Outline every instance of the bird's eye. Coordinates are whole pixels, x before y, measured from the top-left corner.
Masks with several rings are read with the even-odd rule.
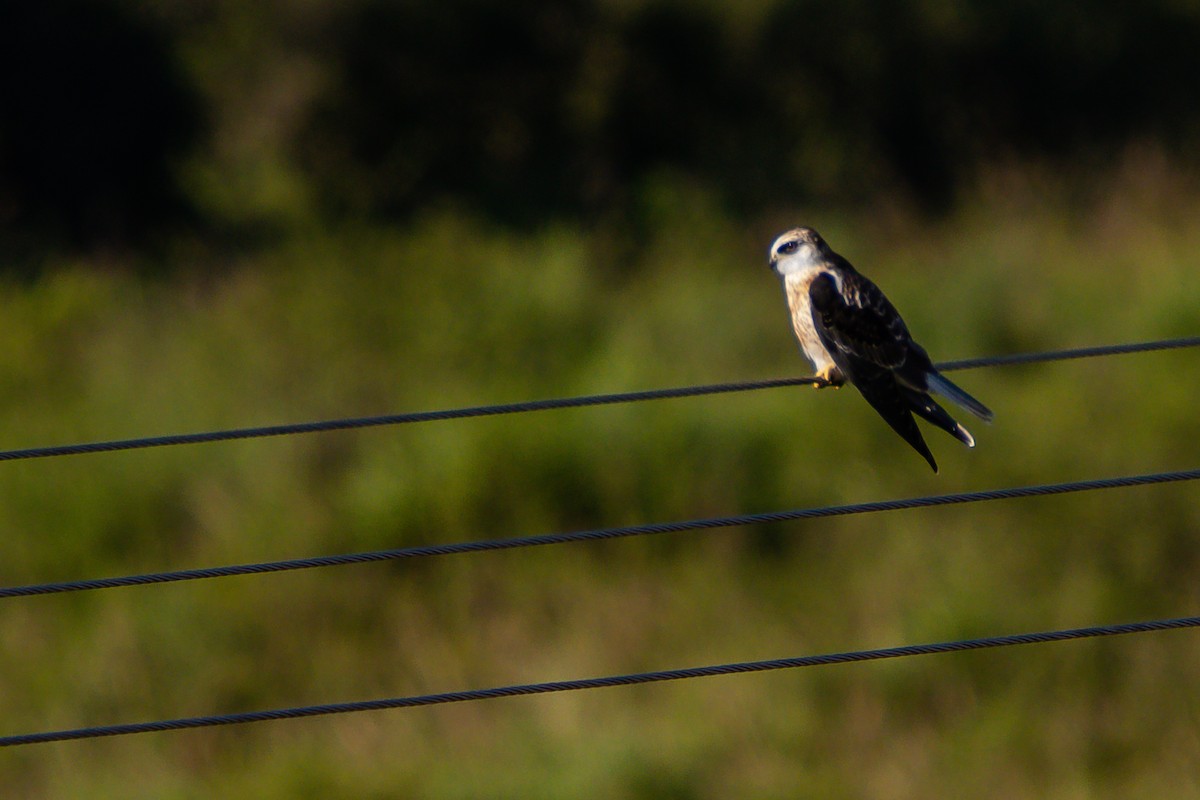
[[[782,255],[789,255],[795,252],[798,248],[798,242],[793,240],[784,243],[778,248],[777,252]]]

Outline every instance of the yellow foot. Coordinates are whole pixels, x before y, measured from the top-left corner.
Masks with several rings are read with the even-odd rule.
[[[815,376],[819,381],[813,384],[815,389],[827,388],[831,387],[836,389],[841,387],[845,380],[839,374],[836,366],[830,365],[817,372]]]

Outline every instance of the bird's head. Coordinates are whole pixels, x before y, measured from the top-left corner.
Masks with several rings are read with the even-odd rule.
[[[772,270],[782,277],[792,273],[808,269],[825,260],[829,253],[829,247],[816,231],[807,227],[797,227],[782,234],[772,243],[769,255],[769,265]]]

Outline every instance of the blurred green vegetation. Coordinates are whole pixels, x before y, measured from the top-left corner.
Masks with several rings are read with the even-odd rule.
[[[1195,121],[1171,84],[1120,97],[1142,111],[1110,120],[1096,97],[1065,105],[1041,139],[1026,126],[1076,83],[1093,91],[1123,66],[1147,77],[1197,56],[1159,29],[1190,35],[1191,7],[1154,2],[1134,21],[1120,4],[1034,14],[1021,2],[993,6],[784,3],[673,5],[653,2],[460,4],[291,2],[70,3],[28,16],[9,5],[0,20],[62,27],[76,4],[110,19],[138,66],[178,106],[130,129],[142,179],[125,182],[101,112],[84,146],[51,116],[63,167],[100,163],[81,192],[29,194],[18,179],[0,189],[0,446],[8,448],[804,373],[764,248],[784,226],[810,223],[887,291],[936,360],[1196,334],[1200,294],[1200,182],[1185,133]],[[442,691],[1194,614],[1200,597],[1200,511],[1193,486],[1178,485],[511,552],[0,602],[0,712],[5,734]],[[1196,353],[1178,352],[961,373],[956,379],[998,412],[973,451],[929,430],[943,473],[935,477],[853,392],[797,389],[3,465],[1,586],[1197,467]],[[1193,797],[1200,789],[1200,638],[1180,633],[15,749],[0,757],[0,783],[9,797],[561,797],[604,798],[833,797]],[[388,42],[402,41],[448,117],[368,114],[397,88]],[[1041,100],[1021,81],[969,98],[977,78],[1047,51],[1076,72],[1049,74]],[[764,96],[809,84],[782,112],[808,134],[790,139],[743,89],[775,66]],[[899,136],[886,131],[898,86],[946,92]],[[558,118],[536,98],[504,95],[506,69],[538,72],[523,86],[575,98]],[[530,122],[521,105],[550,115],[530,127],[531,149],[491,149],[496,121]],[[0,120],[0,165],[12,179],[12,143],[40,141],[19,115]],[[978,122],[990,97],[1011,99],[1000,128]],[[935,146],[945,165],[922,163],[906,141]],[[112,38],[77,36],[72,41],[95,57]],[[471,45],[492,45],[507,58],[467,60]],[[409,163],[391,150],[404,141],[428,146]],[[573,190],[575,160],[599,171]],[[490,40],[461,18],[511,33]],[[684,55],[661,44],[686,29]],[[963,115],[933,131],[940,108]],[[777,134],[791,153],[777,172]],[[703,134],[675,151],[681,130]],[[1028,22],[1029,50],[1012,38]]]
[[[0,715],[14,732],[416,693],[1194,613],[1200,576],[1194,489],[1177,486],[479,556],[17,601],[0,605],[4,676]],[[4,585],[882,498],[1195,466],[1194,354],[1184,352],[964,373],[961,381],[998,410],[975,452],[930,433],[944,472],[935,478],[853,393],[795,390],[6,465]],[[671,202],[635,264],[610,264],[601,242],[570,226],[519,235],[451,213],[398,229],[352,227],[312,234],[204,276],[148,284],[130,272],[63,264],[37,282],[3,287],[3,445],[10,447],[802,372],[759,237],[728,224],[704,202]],[[1196,790],[1198,640],[1177,634],[543,698],[28,748],[6,754],[0,769],[11,796],[184,796],[237,792],[260,796],[603,797],[835,796],[1188,796]],[[887,288],[931,351],[942,358],[1194,333],[1200,233],[1181,222],[1200,211],[1200,194],[1163,196],[1128,182],[1081,214],[1032,185],[975,201],[945,223],[923,228],[888,217],[809,217]]]

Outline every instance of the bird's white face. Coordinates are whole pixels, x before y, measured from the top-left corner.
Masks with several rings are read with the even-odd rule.
[[[810,270],[819,265],[823,260],[823,251],[824,244],[817,233],[809,228],[795,228],[781,235],[771,245],[769,256],[771,269],[781,277]]]

